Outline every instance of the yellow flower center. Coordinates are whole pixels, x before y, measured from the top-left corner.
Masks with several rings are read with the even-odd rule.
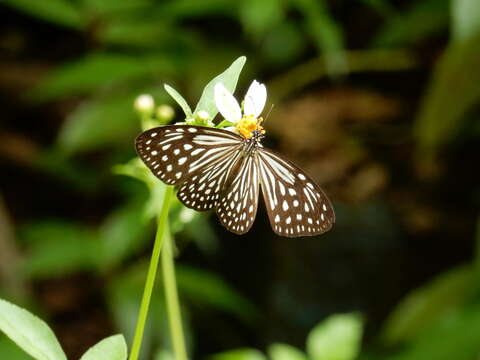
[[[263,120],[260,116],[260,118],[256,118],[252,115],[248,115],[250,116],[243,116],[243,118],[237,123],[236,127],[240,134],[246,138],[249,138],[253,136],[253,131],[258,130],[263,134],[266,132],[260,124]]]

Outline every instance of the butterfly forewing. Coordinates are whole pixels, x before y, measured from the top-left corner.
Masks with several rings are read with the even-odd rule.
[[[254,221],[256,214],[258,205],[259,185],[259,176],[257,163],[253,156],[245,156],[243,161],[232,182],[228,189],[222,196],[217,208],[217,214],[221,223],[230,231],[239,234],[244,234],[250,229]]]
[[[315,182],[299,168],[268,149],[259,148],[256,154],[262,187],[262,191],[271,225],[274,231],[281,236],[291,237],[317,235],[328,231],[333,225],[335,218],[331,204],[325,195]]]
[[[206,167],[217,162],[224,161],[226,156],[242,146],[242,138],[234,133],[225,130],[183,125],[171,125],[149,129],[136,138],[136,149],[139,156],[156,176],[169,185],[176,185],[181,183]]]

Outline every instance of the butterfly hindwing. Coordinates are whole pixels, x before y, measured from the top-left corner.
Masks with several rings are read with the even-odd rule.
[[[214,209],[218,205],[219,201],[231,182],[241,162],[241,147],[233,149],[222,158],[202,168],[193,175],[180,184],[177,196],[184,205],[190,208],[201,211]]]
[[[156,177],[170,185],[178,185],[205,167],[216,162],[223,161],[226,156],[237,148],[242,148],[242,137],[226,130],[195,126],[183,125],[170,125],[155,128],[145,131],[136,138],[136,149],[139,156]]]
[[[333,209],[327,197],[316,183],[298,167],[268,149],[260,148],[256,154],[262,187],[262,191],[270,222],[274,232],[282,236],[291,237],[317,235],[326,232],[333,226],[335,219]]]
[[[257,212],[259,191],[259,176],[257,163],[253,156],[246,156],[229,187],[220,199],[216,212],[221,223],[230,231],[239,235],[247,232],[251,227],[254,221]]]

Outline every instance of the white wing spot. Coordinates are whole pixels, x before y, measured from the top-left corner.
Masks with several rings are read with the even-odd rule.
[[[289,207],[288,204],[286,200],[284,200],[282,206],[283,210],[286,211],[290,208]]]
[[[289,217],[291,216],[287,217],[286,222],[286,224],[290,224],[291,222],[291,217]]]
[[[193,146],[189,144],[184,144],[183,146],[184,150],[188,151],[189,150],[193,148]]]
[[[170,148],[171,146],[171,144],[167,144],[163,146],[162,145],[162,150],[164,150],[164,151]]]
[[[181,172],[177,172],[175,175],[176,178],[179,179],[180,179],[180,178],[182,174]]]
[[[303,174],[299,173],[298,175],[299,179],[304,180],[306,180],[306,178]]]
[[[296,215],[297,220],[301,220],[302,218],[302,213],[301,215],[300,213]]]
[[[183,157],[179,159],[178,162],[179,165],[182,165],[186,162],[187,158],[188,157]]]
[[[197,132],[197,129],[196,128],[190,128],[187,130],[191,133],[193,133]]]
[[[155,131],[153,134],[152,132],[150,136],[153,137],[157,136],[157,134]]]
[[[294,207],[298,207],[299,205],[299,201],[298,200],[294,200],[293,203]]]
[[[167,164],[166,170],[170,172],[171,170],[172,172],[173,167],[170,163],[168,166]]]
[[[163,155],[165,156],[162,156],[161,160],[163,161],[167,161],[168,160],[168,156],[167,155]]]
[[[323,204],[322,207],[324,211],[327,211],[327,208],[325,204]]]
[[[178,155],[180,152],[180,150],[178,149],[176,149],[173,151],[174,155]]]
[[[293,188],[289,188],[288,191],[291,196],[293,196],[297,194],[295,190]]]
[[[156,155],[159,153],[155,150],[151,152],[151,155],[155,156]]]

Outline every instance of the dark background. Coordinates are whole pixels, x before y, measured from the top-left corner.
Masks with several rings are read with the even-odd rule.
[[[241,55],[248,57],[235,94],[240,99],[253,78],[266,84],[269,95],[267,106],[275,105],[266,123],[267,144],[305,169],[325,190],[334,203],[338,222],[332,232],[316,238],[280,239],[271,230],[262,204],[251,232],[241,237],[226,232],[212,214],[196,215],[191,222],[176,213],[178,280],[189,341],[194,359],[235,348],[253,347],[264,351],[272,342],[285,342],[303,349],[308,331],[330,314],[358,311],[364,315],[365,331],[362,359],[477,359],[480,353],[480,324],[474,317],[480,312],[475,245],[480,194],[479,187],[480,11],[473,0],[371,1],[231,1],[67,0],[45,1],[9,0],[0,5],[0,104],[2,111],[0,134],[0,295],[34,311],[51,325],[68,355],[75,359],[101,338],[121,331],[130,343],[154,232],[153,225],[141,219],[148,193],[146,187],[137,180],[113,174],[112,167],[134,158],[133,139],[142,130],[132,105],[137,95],[150,92],[158,104],[170,104],[177,112],[176,122],[183,120],[180,110],[163,90],[163,83],[172,84],[194,106],[207,82]],[[153,306],[151,331],[146,334],[145,359],[169,346],[160,285]],[[408,310],[402,299],[411,294],[417,298],[417,312]],[[0,344],[0,359],[4,357],[13,345],[3,338]],[[472,340],[457,345],[453,335]]]

